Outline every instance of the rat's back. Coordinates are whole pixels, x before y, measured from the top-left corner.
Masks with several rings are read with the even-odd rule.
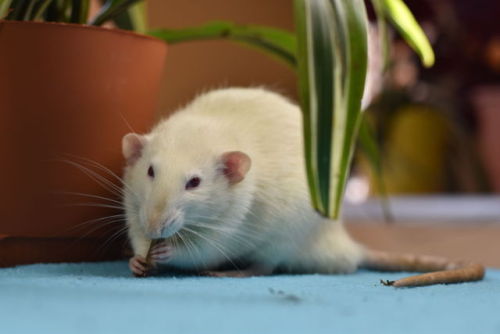
[[[197,97],[194,101],[164,122],[160,123],[155,132],[168,137],[164,139],[164,143],[172,143],[171,147],[178,152],[181,145],[185,154],[200,154],[215,155],[229,151],[242,151],[249,155],[252,161],[251,177],[255,179],[257,190],[261,196],[278,198],[291,193],[301,196],[306,195],[305,172],[303,160],[301,113],[299,108],[281,95],[261,88],[229,88],[211,91]]]

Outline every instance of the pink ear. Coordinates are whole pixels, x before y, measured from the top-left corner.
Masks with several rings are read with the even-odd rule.
[[[227,178],[231,184],[235,184],[241,182],[244,178],[246,174],[249,170],[251,165],[251,160],[249,156],[242,152],[236,151],[227,152],[222,155],[222,161],[224,165],[224,173]]]
[[[135,133],[128,133],[123,137],[122,142],[122,151],[123,155],[126,160],[127,165],[132,165],[141,157],[143,148],[146,143],[146,139],[145,137]]]

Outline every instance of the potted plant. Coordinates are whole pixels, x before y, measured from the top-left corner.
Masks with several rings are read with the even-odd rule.
[[[82,179],[75,170],[58,161],[65,160],[74,163],[73,155],[98,161],[116,172],[120,166],[118,139],[132,123],[136,129],[146,130],[153,120],[166,53],[166,44],[154,38],[120,30],[106,29],[86,25],[90,1],[1,1],[0,16],[7,19],[0,22],[0,108],[2,133],[0,153],[2,157],[1,178],[2,185],[0,210],[2,214],[0,234],[10,237],[0,241],[0,253],[9,255],[0,259],[1,264],[17,263],[55,259],[92,259],[97,257],[88,248],[90,239],[78,241],[89,229],[74,228],[81,222],[101,216],[116,214],[114,208],[73,207],[76,198],[56,193],[61,190],[102,196],[99,185]],[[113,19],[111,1],[107,1],[108,7],[97,14],[93,21]],[[109,231],[90,235],[97,239]],[[5,252],[16,248],[23,250]],[[83,253],[93,254],[86,258]]]
[[[66,1],[2,0],[0,7],[0,37],[0,121],[2,132],[0,151],[6,162],[1,166],[2,184],[2,222],[0,226],[0,250],[15,247],[9,240],[31,244],[26,258],[2,258],[0,265],[45,260],[89,260],[103,257],[91,251],[79,251],[79,257],[69,251],[79,247],[61,244],[62,240],[80,240],[83,233],[98,238],[86,245],[94,249],[110,231],[95,233],[90,228],[78,229],[79,224],[85,220],[110,223],[122,220],[119,201],[119,187],[96,172],[96,168],[115,181],[120,170],[119,138],[132,127],[135,132],[145,131],[152,124],[161,73],[167,48],[159,39],[172,43],[198,39],[223,38],[260,48],[298,69],[304,120],[307,165],[313,205],[323,214],[337,218],[361,113],[360,109],[366,71],[366,16],[363,1],[335,0],[295,0],[297,35],[270,27],[237,25],[229,22],[213,22],[203,26],[177,30],[163,29],[147,33],[155,38],[121,30],[95,27],[110,21],[119,27],[146,31],[142,2],[131,0],[107,0],[96,15],[89,17],[90,1]],[[373,0],[382,26],[387,18],[393,20],[428,65],[432,63],[432,52],[425,37],[401,0]],[[65,206],[75,202],[75,198],[88,198],[87,205],[77,208]],[[92,182],[76,176],[74,166],[96,181]],[[65,190],[64,196],[52,192]],[[115,194],[110,199],[104,190]],[[66,252],[61,252],[61,245],[66,245]]]

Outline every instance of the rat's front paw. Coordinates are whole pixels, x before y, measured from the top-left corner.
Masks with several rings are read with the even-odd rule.
[[[146,275],[148,267],[147,263],[145,258],[139,255],[136,255],[130,259],[129,262],[129,267],[132,272],[135,276],[139,276],[142,277]]]
[[[171,258],[173,254],[173,248],[170,244],[165,241],[158,243],[150,250],[150,254],[149,255],[153,263],[163,263],[168,262]]]

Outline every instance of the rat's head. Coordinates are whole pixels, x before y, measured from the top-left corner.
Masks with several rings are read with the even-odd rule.
[[[196,226],[204,226],[210,228],[210,224],[230,224],[231,220],[223,219],[228,213],[241,211],[241,206],[247,206],[238,194],[245,186],[245,180],[250,169],[251,161],[248,155],[239,151],[226,151],[218,152],[211,150],[210,146],[198,147],[202,142],[194,143],[188,139],[184,140],[169,140],[160,134],[142,135],[130,133],[123,137],[122,148],[127,165],[125,173],[125,203],[127,214],[135,223],[139,223],[146,236],[152,239],[170,237],[183,230],[198,234]],[[213,230],[227,228],[229,226],[213,226]]]

